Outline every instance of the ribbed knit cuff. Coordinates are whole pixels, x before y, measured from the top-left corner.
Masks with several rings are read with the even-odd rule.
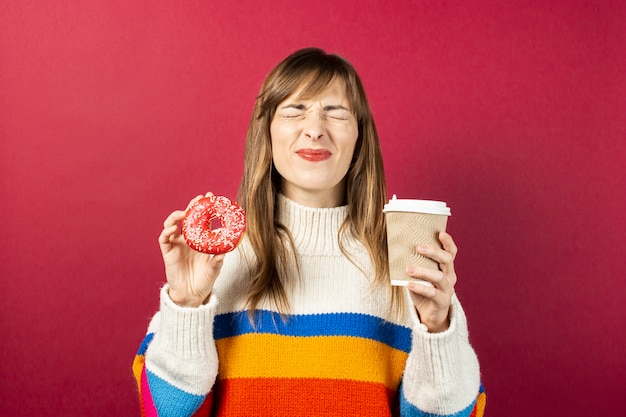
[[[439,333],[429,333],[424,325],[420,323],[416,312],[413,317],[414,325],[412,344],[412,348],[407,362],[403,379],[404,397],[421,410],[437,414],[453,414],[465,408],[471,404],[478,392],[480,381],[480,373],[476,356],[469,343],[465,315],[457,297],[453,294],[450,317],[450,326],[446,331]]]
[[[218,368],[218,358],[213,336],[213,322],[217,304],[216,296],[211,297],[208,304],[195,308],[186,308],[178,306],[169,298],[167,285],[161,289],[160,311],[154,317],[150,331],[154,331],[154,337],[146,352],[146,369],[168,384],[194,395],[206,395],[214,384]]]
[[[457,328],[460,319],[459,315],[460,311],[458,301],[454,295],[450,308],[450,325],[445,331],[437,333],[430,333],[425,325],[420,322],[417,312],[411,302],[411,315],[413,323],[413,346],[412,351],[414,355],[417,354],[421,355],[424,361],[421,367],[421,372],[427,372],[429,379],[437,380],[443,369],[453,367],[457,367],[455,363],[458,359],[458,341]]]
[[[174,303],[169,296],[168,292],[169,286],[165,285],[161,290],[160,299],[160,310],[161,320],[159,329],[161,348],[169,354],[182,359],[202,358],[212,355],[215,349],[213,337],[213,322],[217,305],[217,298],[212,294],[208,303],[197,308],[181,307]]]
[[[456,329],[456,321],[452,317],[450,326],[446,331],[438,333],[430,333],[419,330],[413,332],[413,344],[412,351],[414,355],[420,356],[423,361],[421,365],[420,370],[424,377],[431,381],[436,385],[444,383],[446,379],[458,369],[458,362],[460,358],[458,336],[455,331]]]

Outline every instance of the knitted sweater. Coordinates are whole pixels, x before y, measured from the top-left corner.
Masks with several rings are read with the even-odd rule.
[[[457,297],[453,296],[450,327],[444,332],[431,335],[420,321],[406,291],[404,314],[390,313],[391,292],[362,272],[372,270],[366,249],[354,239],[344,237],[344,247],[349,251],[351,261],[342,254],[337,240],[339,229],[347,213],[346,207],[320,209],[303,207],[279,195],[279,219],[292,233],[300,266],[288,270],[289,282],[285,284],[290,306],[289,314],[280,316],[270,301],[261,303],[252,326],[245,308],[247,262],[253,252],[245,240],[237,250],[226,255],[222,270],[207,304],[197,308],[180,308],[169,299],[167,284],[161,291],[160,310],[153,318],[133,364],[143,416],[259,416],[268,417],[291,416],[481,416],[486,398],[480,383],[478,361],[469,343],[465,316]]]

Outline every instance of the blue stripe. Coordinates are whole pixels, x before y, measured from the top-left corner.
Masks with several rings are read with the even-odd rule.
[[[279,334],[279,335],[304,337],[317,336],[351,336],[375,340],[407,353],[410,351],[412,341],[411,336],[412,332],[410,328],[388,322],[379,317],[356,313],[336,313],[301,315],[288,315],[283,318],[275,312],[264,310],[257,310],[255,317],[255,328],[250,322],[247,311],[229,313],[216,316],[214,324],[214,336],[215,340],[251,333]]]
[[[148,380],[151,395],[159,416],[177,417],[190,416],[201,406],[205,398],[203,395],[195,395],[182,390],[168,383],[168,382],[146,369],[146,373]]]
[[[148,347],[154,336],[154,333],[148,333],[144,338],[138,350],[137,355],[144,355]]]

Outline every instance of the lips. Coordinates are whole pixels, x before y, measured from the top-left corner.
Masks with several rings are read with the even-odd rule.
[[[299,157],[307,161],[316,162],[322,161],[326,160],[330,158],[332,154],[331,152],[325,149],[299,149],[296,153]]]

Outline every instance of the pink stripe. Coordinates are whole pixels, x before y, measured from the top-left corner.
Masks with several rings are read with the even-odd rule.
[[[141,381],[141,400],[147,417],[159,417],[153,400],[150,391],[149,385],[147,379],[146,370],[145,365],[142,370]]]

